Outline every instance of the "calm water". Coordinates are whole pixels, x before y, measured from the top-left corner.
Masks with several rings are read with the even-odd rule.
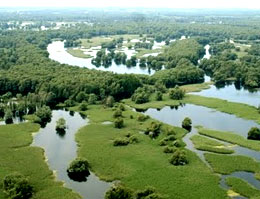
[[[236,133],[244,137],[247,137],[247,134],[250,128],[255,126],[260,127],[258,124],[253,121],[240,118],[236,117],[236,116],[217,111],[212,109],[195,105],[188,104],[179,107],[177,110],[175,108],[165,107],[160,110],[150,108],[144,113],[147,115],[162,122],[172,125],[181,127],[181,124],[185,117],[188,117],[192,119],[192,131],[186,135],[182,140],[187,144],[186,148],[194,152],[209,166],[204,157],[204,151],[196,150],[190,138],[194,135],[198,134],[197,129],[194,127],[200,125],[206,128],[232,132]],[[227,186],[225,183],[225,178],[229,176],[236,176],[245,180],[254,186],[260,189],[260,181],[255,179],[252,173],[244,172],[236,172],[229,175],[222,176],[221,185],[222,187],[227,188]],[[260,161],[260,152],[238,146],[236,146],[232,149],[236,152],[231,155],[244,155],[255,159]],[[229,144],[225,142],[219,141],[225,144]]]
[[[137,74],[145,74],[150,75],[154,73],[155,71],[151,69],[139,67],[138,63],[137,66],[133,67],[128,67],[124,65],[116,65],[113,61],[112,65],[106,68],[103,66],[97,67],[91,63],[91,58],[87,59],[75,57],[68,53],[64,47],[64,42],[59,41],[55,41],[50,44],[49,44],[47,49],[49,53],[49,58],[53,60],[57,61],[62,64],[66,64],[76,66],[82,67],[86,67],[90,69],[95,69],[105,71],[109,71],[121,74],[127,73],[130,74],[130,73]],[[129,59],[132,55],[136,54],[135,53],[135,50],[130,50],[127,48],[123,48],[122,51],[126,53]],[[93,47],[91,51],[91,55],[95,55],[99,48],[95,50],[95,47],[93,50]],[[86,50],[86,54],[88,50]]]
[[[50,169],[56,172],[57,180],[64,181],[66,186],[72,189],[80,194],[83,198],[94,199],[103,199],[105,191],[110,187],[110,183],[104,182],[98,179],[93,173],[88,177],[86,182],[76,182],[70,179],[67,175],[66,169],[71,161],[77,157],[77,144],[75,141],[75,133],[83,126],[87,125],[88,121],[87,119],[83,119],[78,113],[74,113],[74,115],[70,115],[69,112],[61,110],[56,110],[52,112],[52,118],[51,122],[47,124],[46,128],[41,128],[39,132],[35,135],[34,140],[32,145],[35,146],[42,147],[45,151],[46,156]],[[56,121],[62,117],[66,120],[67,127],[65,136],[61,136],[57,134],[55,129],[56,125]]]
[[[221,99],[227,100],[233,102],[237,102],[246,104],[257,107],[260,105],[260,92],[258,91],[254,92],[250,92],[249,90],[242,88],[240,90],[236,89],[235,85],[233,83],[232,85],[228,85],[223,88],[218,88],[214,85],[211,86],[210,89],[203,90],[200,92],[195,92],[191,94],[198,95],[208,97],[220,98]]]

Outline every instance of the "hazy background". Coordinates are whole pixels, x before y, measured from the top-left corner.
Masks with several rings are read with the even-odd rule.
[[[120,0],[61,0],[63,1],[57,0],[9,0],[5,1],[1,0],[0,3],[0,7],[135,7],[158,8],[219,8],[228,8],[228,9],[232,8],[253,9],[260,9],[260,0],[217,0],[213,1],[209,0],[183,0],[179,1],[167,0],[130,0],[126,1]]]

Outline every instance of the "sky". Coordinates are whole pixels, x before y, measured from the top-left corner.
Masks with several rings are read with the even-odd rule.
[[[255,9],[260,9],[260,0],[0,0],[0,7],[136,7],[159,8],[216,8],[218,9],[223,8],[228,9],[232,8]]]

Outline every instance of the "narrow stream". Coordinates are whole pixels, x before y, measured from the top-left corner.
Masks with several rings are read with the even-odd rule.
[[[77,144],[75,140],[75,135],[80,128],[88,124],[88,119],[81,117],[79,113],[72,113],[67,111],[61,110],[53,110],[52,113],[52,120],[34,136],[34,140],[32,145],[40,147],[44,149],[45,153],[50,169],[54,171],[58,180],[65,182],[65,186],[72,189],[77,192],[85,199],[103,199],[106,191],[110,186],[112,184],[99,180],[99,178],[92,173],[88,177],[86,182],[77,182],[70,179],[67,174],[66,170],[71,161],[77,157]],[[67,127],[66,132],[64,136],[57,134],[55,129],[56,125],[56,121],[61,118],[65,118]]]
[[[210,166],[205,159],[204,154],[206,152],[195,149],[195,148],[190,138],[198,133],[195,127],[196,126],[200,125],[206,128],[213,129],[221,131],[227,131],[236,133],[241,136],[246,137],[248,132],[250,128],[255,126],[260,128],[260,125],[251,120],[247,120],[228,114],[224,113],[208,108],[196,105],[186,104],[187,105],[172,108],[170,107],[165,107],[160,110],[151,108],[143,113],[153,118],[165,123],[176,126],[180,126],[184,118],[187,117],[191,118],[193,126],[192,131],[185,136],[182,140],[187,144],[186,148],[194,152],[209,166]],[[230,176],[234,176],[245,180],[253,186],[260,189],[260,181],[255,179],[254,174],[252,173],[242,171],[240,172],[235,172],[229,175],[222,175],[220,185],[224,188],[228,188],[225,182],[225,178]],[[260,161],[260,152],[239,146],[236,146],[232,148],[235,152],[235,153],[231,155],[242,155],[250,157]],[[217,140],[222,143],[227,144],[226,142]]]

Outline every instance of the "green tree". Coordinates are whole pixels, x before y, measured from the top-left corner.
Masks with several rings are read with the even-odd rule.
[[[91,175],[90,174],[89,169],[89,164],[87,160],[83,158],[76,158],[76,159],[72,161],[67,169],[68,176],[72,179],[76,181],[82,182],[80,181],[86,181],[87,176]]]
[[[183,99],[185,95],[185,92],[182,88],[181,90],[178,86],[174,87],[176,88],[170,89],[169,94],[170,98],[174,100],[181,100]]]
[[[23,175],[16,173],[14,173],[6,176],[3,181],[3,188],[7,196],[11,199],[28,199],[32,197],[33,193],[33,188],[29,183],[28,179],[23,176]]]
[[[176,150],[173,154],[170,160],[170,163],[176,166],[183,165],[189,164],[187,163],[189,162],[185,151],[178,149],[180,150]]]
[[[190,118],[186,117],[182,122],[182,128],[186,129],[186,130],[190,131],[192,127],[192,122]]]
[[[249,130],[248,135],[248,139],[255,140],[260,140],[260,129],[256,127],[253,127]]]
[[[105,199],[134,199],[133,194],[131,190],[119,184],[116,184],[112,185],[110,189],[106,192],[105,197]]]
[[[52,116],[52,112],[50,108],[51,107],[46,106],[42,106],[44,107],[41,107],[37,110],[35,114],[39,119],[38,121],[35,122],[41,123],[45,123],[50,121]]]
[[[117,118],[114,122],[114,124],[115,128],[119,128],[119,129],[124,127],[124,120],[121,118]]]
[[[9,109],[11,108],[7,108],[5,111],[4,119],[6,123],[6,124],[10,124],[13,123],[13,114],[11,110]]]

